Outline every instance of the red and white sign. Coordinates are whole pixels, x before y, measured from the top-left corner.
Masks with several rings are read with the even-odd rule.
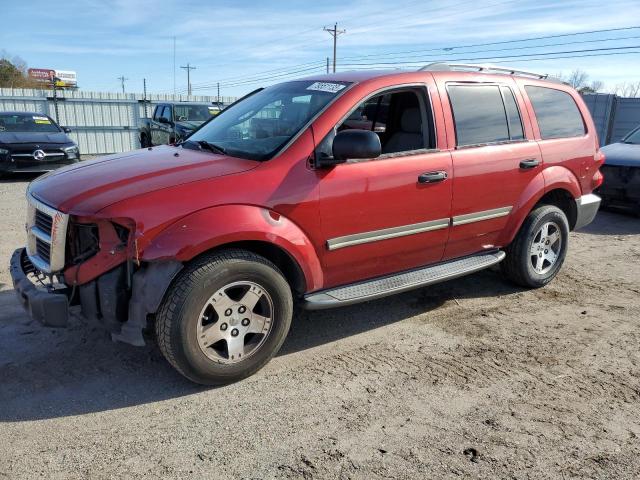
[[[51,81],[55,75],[55,70],[51,69],[29,68],[28,70],[28,74],[31,78],[42,81]]]

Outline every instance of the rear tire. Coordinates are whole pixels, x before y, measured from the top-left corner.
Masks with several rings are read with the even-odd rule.
[[[523,287],[538,288],[547,284],[556,276],[564,261],[568,246],[569,225],[566,215],[558,207],[550,205],[541,205],[530,212],[512,243],[506,249],[506,258],[501,264],[501,270],[506,277],[513,282]]]
[[[146,134],[141,134],[140,139],[141,148],[146,148],[150,146]]]
[[[172,284],[158,312],[155,327],[159,346],[166,359],[183,375],[194,382],[206,385],[226,384],[246,378],[259,370],[277,353],[285,339],[290,327],[293,309],[292,291],[283,275],[276,266],[265,258],[248,251],[234,249],[204,256],[186,267]]]

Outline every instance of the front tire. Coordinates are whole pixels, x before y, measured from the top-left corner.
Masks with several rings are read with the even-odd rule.
[[[556,276],[564,261],[568,246],[569,227],[566,215],[558,207],[550,205],[541,205],[533,210],[527,217],[513,242],[505,250],[507,255],[501,266],[502,271],[509,280],[523,287],[538,288],[547,284]]]
[[[166,359],[183,375],[194,382],[206,385],[216,385],[230,383],[248,377],[264,366],[278,351],[285,339],[291,324],[293,305],[291,289],[280,270],[265,258],[248,251],[234,249],[204,256],[186,267],[172,284],[158,312],[155,328],[159,346]]]

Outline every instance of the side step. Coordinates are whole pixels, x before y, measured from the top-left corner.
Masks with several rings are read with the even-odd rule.
[[[375,299],[417,288],[446,281],[484,269],[498,263],[504,259],[506,253],[497,250],[453,260],[401,273],[338,287],[309,294],[304,297],[304,305],[306,309],[315,310],[344,306]]]

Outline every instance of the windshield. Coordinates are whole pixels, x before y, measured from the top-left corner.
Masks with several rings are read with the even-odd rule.
[[[232,156],[256,160],[266,160],[271,158],[284,146],[321,110],[344,91],[348,83],[339,82],[293,81],[272,86],[252,95],[222,111],[216,118],[189,137],[189,142],[183,146],[196,145],[200,142],[207,142],[225,151]]]
[[[634,144],[640,144],[640,127],[635,130],[631,132],[628,136],[624,138],[623,142],[625,143]]]
[[[59,128],[48,116],[44,115],[17,113],[0,113],[0,132],[43,132],[54,133],[61,132]]]
[[[174,105],[174,113],[175,121],[198,121],[203,122],[211,118],[212,114],[209,107],[205,105]]]

